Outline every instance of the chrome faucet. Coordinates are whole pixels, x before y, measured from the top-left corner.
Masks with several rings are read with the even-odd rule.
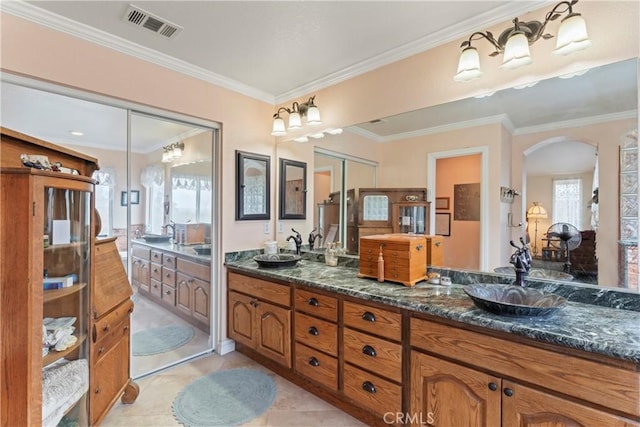
[[[170,227],[172,232],[171,234],[172,238],[171,236],[172,241],[175,241],[175,223],[174,221],[170,221],[170,224],[163,225],[161,228],[162,228],[165,230],[165,234],[168,234],[168,230]]]
[[[511,239],[510,243],[517,251],[510,257],[510,263],[514,266],[516,278],[512,285],[524,287],[527,286],[525,279],[528,274],[531,267],[532,259],[529,248],[522,237],[520,237],[520,241],[523,247],[518,247]]]
[[[313,229],[309,235],[308,241],[309,243],[309,249],[312,250],[314,249],[315,241],[315,240],[319,238],[321,239],[322,237],[323,236],[318,233],[315,233],[317,229],[318,228],[313,228]]]
[[[289,241],[293,239],[296,246],[296,254],[299,255],[301,254],[302,238],[299,232],[292,228],[292,231],[297,234],[295,236],[291,235],[285,240]]]

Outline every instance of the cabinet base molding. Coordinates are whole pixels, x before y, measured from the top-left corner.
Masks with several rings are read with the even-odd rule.
[[[235,342],[236,351],[248,357],[282,377],[295,384],[352,416],[362,422],[370,426],[385,426],[394,425],[384,421],[383,418],[373,414],[350,401],[347,397],[335,392],[329,390],[298,375],[294,372],[274,362],[248,347],[240,343]]]

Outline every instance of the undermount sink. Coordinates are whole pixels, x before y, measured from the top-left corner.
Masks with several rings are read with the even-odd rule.
[[[570,274],[555,270],[532,268],[528,273],[527,277],[542,279],[546,279],[566,281],[571,281],[575,278]],[[494,272],[507,275],[515,276],[515,271],[513,267],[505,266],[501,267],[494,268]]]
[[[140,237],[146,242],[149,243],[164,243],[169,242],[172,236],[168,235],[150,234],[145,234]]]
[[[209,244],[203,244],[201,245],[193,245],[192,248],[198,255],[211,255],[211,245]]]
[[[464,292],[471,298],[477,307],[496,314],[519,317],[542,316],[550,314],[563,307],[566,303],[566,299],[558,295],[554,294],[544,293],[539,290],[517,286],[496,284],[475,284],[462,287]]]
[[[289,254],[261,254],[253,257],[253,260],[257,262],[260,267],[269,268],[274,268],[295,266],[300,259],[301,259],[301,255]]]

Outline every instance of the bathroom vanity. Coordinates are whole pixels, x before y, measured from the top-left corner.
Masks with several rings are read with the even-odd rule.
[[[554,282],[533,282],[529,285],[564,294],[569,301],[563,309],[546,318],[512,318],[495,315],[478,309],[463,291],[460,283],[487,282],[509,283],[511,279],[495,274],[483,275],[440,270],[451,277],[453,286],[441,286],[420,282],[412,287],[358,277],[358,268],[344,266],[330,267],[306,258],[295,268],[261,269],[249,257],[227,256],[229,298],[228,336],[236,340],[236,349],[370,425],[382,425],[531,426],[549,423],[559,426],[587,425],[600,426],[640,426],[640,301],[620,292],[602,290],[599,302],[590,289]],[[256,344],[248,344],[239,337],[254,324]]]

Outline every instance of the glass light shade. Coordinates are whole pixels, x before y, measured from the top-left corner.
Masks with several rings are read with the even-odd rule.
[[[285,124],[283,119],[278,116],[274,119],[273,124],[271,135],[276,136],[282,136],[286,135]]]
[[[532,63],[532,60],[530,55],[528,39],[523,31],[515,31],[509,38],[505,46],[503,62],[501,66],[502,69],[516,69]]]
[[[547,218],[547,213],[545,209],[536,202],[534,202],[532,206],[527,210],[527,218],[539,219],[542,218]]]
[[[309,135],[309,137],[316,139],[324,138],[325,134],[322,132],[318,132],[320,133],[317,133]]]
[[[481,77],[482,73],[480,69],[479,56],[475,47],[467,47],[462,52],[460,56],[457,72],[453,79],[458,82],[467,81]]]
[[[289,116],[289,123],[288,128],[289,130],[301,128],[302,124],[301,123],[301,118],[299,113],[297,112],[291,112]]]
[[[576,51],[585,49],[591,46],[591,43],[588,37],[585,20],[579,14],[575,13],[569,15],[563,19],[558,32],[556,48],[554,49],[553,54],[558,55],[567,55]]]
[[[181,147],[177,145],[173,147],[172,154],[173,154],[172,157],[175,158],[179,158],[181,157],[183,153]]]
[[[168,150],[165,150],[162,155],[162,162],[165,163],[171,162],[172,158],[172,157]]]
[[[309,107],[306,113],[307,120],[307,124],[312,125],[322,124],[321,123],[320,114],[319,110],[316,106],[312,106],[310,107]]]

